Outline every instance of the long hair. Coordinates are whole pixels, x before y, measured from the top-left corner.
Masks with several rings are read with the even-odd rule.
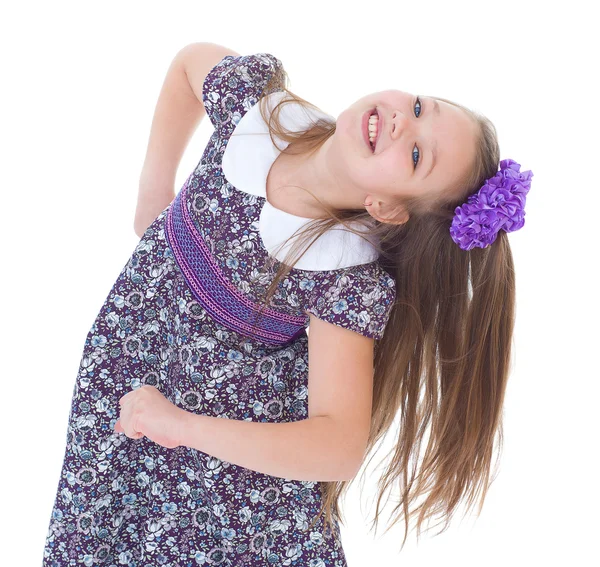
[[[510,364],[515,304],[515,279],[512,256],[506,232],[500,231],[491,246],[464,251],[452,240],[449,231],[455,208],[463,203],[498,171],[500,154],[495,127],[486,117],[448,99],[432,97],[462,109],[477,126],[476,154],[470,170],[460,182],[433,197],[416,195],[398,197],[391,205],[402,205],[410,216],[404,224],[380,223],[364,210],[332,209],[313,195],[323,206],[324,216],[308,223],[278,268],[265,296],[264,308],[282,280],[298,260],[297,254],[338,222],[354,233],[357,224],[366,227],[378,246],[380,264],[396,281],[396,298],[383,338],[375,341],[373,394],[371,426],[366,452],[367,456],[390,430],[397,414],[400,418],[392,449],[379,482],[374,524],[378,526],[381,500],[388,489],[398,486],[401,494],[388,530],[403,517],[405,524],[403,549],[412,518],[417,517],[417,540],[424,522],[439,514],[446,522],[440,533],[446,530],[460,501],[467,502],[466,514],[479,497],[478,516],[491,483],[490,466],[497,438],[499,458],[503,442],[502,411]],[[274,134],[290,144],[283,151],[294,154],[315,152],[336,130],[336,122],[319,119],[302,132],[286,131],[278,119],[281,106],[291,102],[314,108],[318,108],[290,91],[288,74],[282,68],[270,78],[259,98],[261,116],[268,125],[271,141]],[[322,506],[311,527],[321,515],[332,528],[332,517],[343,523],[338,503],[354,480],[321,482]],[[269,113],[265,107],[266,94],[280,89],[287,94]],[[419,454],[428,432],[424,456]],[[417,507],[412,505],[420,496],[425,498]]]

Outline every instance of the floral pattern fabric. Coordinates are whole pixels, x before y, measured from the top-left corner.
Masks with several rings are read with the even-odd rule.
[[[309,532],[308,527],[321,506],[320,482],[274,477],[241,467],[189,447],[165,448],[143,437],[135,440],[114,432],[120,396],[147,383],[158,388],[169,400],[187,411],[223,418],[267,422],[287,422],[308,419],[308,336],[303,332],[284,345],[274,345],[243,334],[212,318],[193,292],[168,242],[165,225],[176,200],[183,199],[198,234],[209,250],[216,270],[251,301],[266,289],[274,272],[261,268],[269,258],[258,237],[256,220],[264,200],[229,186],[220,172],[220,159],[234,125],[254,103],[271,73],[278,71],[282,63],[269,53],[225,58],[208,73],[203,91],[207,113],[215,128],[200,161],[175,200],[161,212],[144,233],[110,291],[86,337],[74,389],[68,421],[64,457],[44,548],[43,567],[62,567],[67,565],[149,567],[292,565],[318,567],[347,567],[338,524],[333,534],[320,519]],[[394,297],[394,281],[376,262],[324,271],[292,270],[277,289],[270,308],[308,320],[307,311],[334,324],[378,339],[382,335]]]

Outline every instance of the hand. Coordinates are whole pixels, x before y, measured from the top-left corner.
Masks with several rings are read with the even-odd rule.
[[[127,393],[119,399],[120,415],[115,425],[115,431],[122,433],[133,439],[138,439],[145,436],[156,443],[167,448],[174,448],[181,445],[181,435],[188,412],[180,408],[168,400],[155,386],[145,385]]]

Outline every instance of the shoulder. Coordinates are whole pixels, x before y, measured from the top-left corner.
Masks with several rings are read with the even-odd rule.
[[[279,90],[279,85],[285,83],[285,74],[282,62],[272,54],[265,52],[246,55],[226,54],[207,71],[204,67],[205,76],[200,87],[200,78],[194,88],[199,90],[199,97],[212,124],[217,130],[226,125],[233,128],[249,108],[255,105],[263,94],[267,94],[266,88],[273,77],[278,77],[269,93],[273,90]]]
[[[221,63],[225,57],[240,57],[239,53],[225,46],[208,42],[195,42],[185,46],[179,51],[178,56],[182,61],[185,72],[191,87],[198,100],[202,102],[202,93],[205,80],[211,70],[213,70],[217,64]]]
[[[307,286],[308,290],[304,313],[336,325],[373,338],[381,339],[395,301],[396,293],[395,281],[377,261],[326,272],[317,272]]]
[[[381,265],[377,260],[370,262],[331,270],[308,272],[304,272],[305,276],[310,279],[314,279],[321,289],[317,291],[322,293],[328,285],[337,289],[342,290],[346,288],[356,291],[366,291],[373,288],[380,290],[388,290],[395,295],[395,281]]]

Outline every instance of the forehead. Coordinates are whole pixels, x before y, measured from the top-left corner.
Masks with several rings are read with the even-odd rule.
[[[439,115],[432,116],[432,127],[433,133],[446,139],[447,142],[462,143],[470,142],[473,143],[476,130],[476,125],[470,116],[460,108],[441,100],[439,100],[426,96],[425,101],[429,103],[430,109],[433,114],[433,108],[434,102],[438,102],[440,110]]]
[[[437,154],[436,165],[431,175],[437,183],[444,185],[463,176],[471,166],[475,157],[477,133],[477,125],[469,115],[460,108],[446,102],[438,100],[440,111],[439,115],[432,116],[431,125],[432,144],[437,145]],[[430,97],[425,97],[425,101],[429,103],[431,111],[433,109],[434,99]],[[445,177],[446,183],[441,183]]]

